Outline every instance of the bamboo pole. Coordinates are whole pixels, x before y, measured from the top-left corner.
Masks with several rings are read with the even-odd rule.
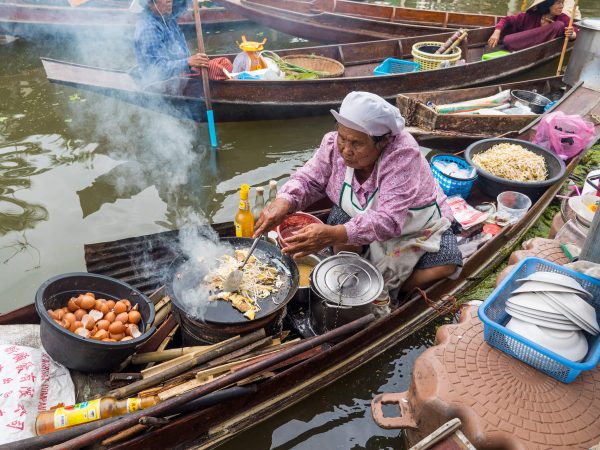
[[[135,365],[140,365],[152,362],[157,363],[161,363],[175,359],[181,356],[209,350],[215,346],[213,345],[206,345],[204,346],[197,346],[176,348],[159,351],[136,354],[133,356],[131,363]]]
[[[205,103],[207,111],[207,119],[209,130],[210,143],[212,148],[216,148],[218,144],[217,139],[214,115],[212,108],[208,69],[202,66],[201,71]],[[195,23],[198,49],[199,53],[205,53],[202,28],[198,0],[192,0]]]
[[[153,416],[157,417],[170,414],[190,401],[195,400],[217,390],[230,385],[264,371],[283,361],[324,343],[333,341],[347,335],[352,334],[372,323],[375,319],[374,314],[370,314],[319,336],[305,340],[297,345],[278,353],[273,357],[223,377],[147,409],[128,414],[116,422],[99,428],[63,443],[53,447],[52,450],[73,450],[89,445],[121,431],[138,423],[139,419],[144,416]]]
[[[520,12],[525,12],[526,10],[527,4],[527,0],[522,0],[521,6],[520,10],[522,11]]]
[[[194,367],[231,352],[239,349],[265,337],[265,333],[263,328],[242,337],[234,341],[197,356],[192,359],[182,363],[165,371],[117,389],[109,391],[106,395],[118,398],[125,398],[147,388],[157,385]]]
[[[556,76],[561,75],[562,67],[568,44],[569,38],[565,36],[564,42],[557,69]],[[574,19],[578,5],[579,0],[575,0],[571,13],[568,28],[572,27]]]

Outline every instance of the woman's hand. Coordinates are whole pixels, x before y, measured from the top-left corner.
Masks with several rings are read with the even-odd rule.
[[[201,68],[202,67],[208,67],[209,59],[207,55],[203,53],[196,53],[188,58],[188,65],[191,67]]]
[[[576,34],[573,27],[572,26],[570,27],[565,28],[565,36],[570,40],[575,40],[576,36]]]
[[[348,239],[345,227],[341,225],[310,224],[294,235],[285,240],[285,244],[289,245],[282,250],[284,254],[289,254],[296,258],[305,256],[320,251],[330,245],[346,243]]]
[[[498,44],[501,34],[501,30],[495,30],[491,36],[488,41],[488,45],[490,48],[494,48]]]
[[[290,206],[290,202],[283,198],[276,198],[275,200],[264,208],[255,226],[254,238],[262,234],[265,234],[274,227],[280,224],[289,212]]]

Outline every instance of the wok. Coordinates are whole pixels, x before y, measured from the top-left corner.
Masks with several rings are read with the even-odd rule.
[[[194,319],[207,323],[219,325],[228,325],[251,322],[241,312],[234,308],[230,302],[222,300],[210,301],[206,309],[203,317],[194,317],[189,314],[181,301],[183,291],[202,282],[207,272],[204,266],[192,263],[181,258],[174,262],[175,272],[172,277],[171,289],[171,295],[174,306]],[[299,282],[299,275],[297,267],[291,257],[282,254],[279,248],[269,242],[261,240],[252,254],[260,261],[272,265],[278,269],[283,284],[276,292],[263,299],[257,300],[261,309],[256,313],[254,322],[266,317],[280,310],[289,302],[296,292]],[[254,239],[246,238],[236,238],[232,237],[220,239],[222,243],[229,244],[234,250],[241,249],[250,249]]]

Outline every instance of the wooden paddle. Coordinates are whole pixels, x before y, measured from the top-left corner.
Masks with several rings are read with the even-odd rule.
[[[522,0],[521,7],[521,12],[525,12],[527,4],[527,0]]]
[[[204,95],[207,112],[207,118],[209,129],[210,141],[213,148],[217,148],[217,140],[214,116],[212,109],[210,91],[208,69],[202,66],[201,71]],[[194,13],[198,50],[201,53],[205,53],[199,7],[198,0],[192,0]]]
[[[567,48],[569,39],[566,35],[564,41],[564,42],[557,69],[556,76],[559,76],[561,73],[563,63]],[[574,19],[578,5],[579,0],[575,0],[574,3],[571,13],[568,27],[572,27]]]

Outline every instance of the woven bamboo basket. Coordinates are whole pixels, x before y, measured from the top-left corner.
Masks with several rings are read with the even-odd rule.
[[[287,62],[307,69],[325,72],[328,74],[320,77],[327,78],[339,77],[343,75],[345,68],[343,64],[333,59],[325,57],[313,55],[292,55],[281,58]]]
[[[433,70],[438,68],[443,61],[447,61],[454,63],[460,59],[462,53],[460,48],[456,47],[448,54],[435,54],[420,50],[424,48],[440,47],[444,44],[441,42],[420,42],[413,45],[412,50],[412,54],[414,61],[420,64],[420,71]]]

